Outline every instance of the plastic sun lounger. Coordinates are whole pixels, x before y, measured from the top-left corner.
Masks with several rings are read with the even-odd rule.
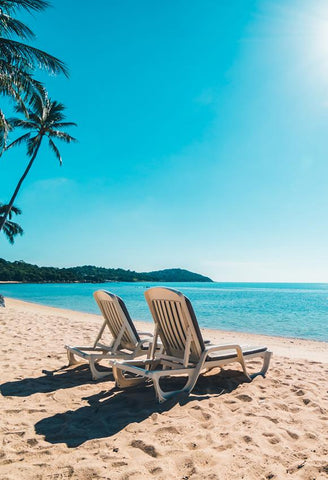
[[[99,290],[93,294],[103,316],[104,320],[94,343],[92,346],[72,346],[66,345],[69,365],[81,363],[74,357],[77,356],[88,362],[91,370],[92,378],[95,380],[108,376],[112,371],[105,372],[97,370],[96,365],[100,360],[117,358],[124,359],[132,359],[139,356],[146,355],[149,351],[153,336],[151,333],[137,331],[122,299],[119,297],[107,291]],[[105,345],[100,342],[106,328],[107,327],[111,335],[112,340],[110,345]],[[147,338],[141,339],[142,336]]]
[[[195,385],[201,372],[236,362],[240,363],[244,373],[249,380],[258,375],[264,376],[269,366],[272,353],[268,351],[266,347],[241,346],[236,344],[218,345],[209,345],[204,343],[194,311],[188,298],[179,292],[168,288],[156,287],[146,290],[145,296],[155,323],[154,341],[148,359],[143,361],[117,361],[111,362],[117,387],[124,388],[138,384],[148,379],[152,380],[158,401],[163,402],[175,395],[182,392],[189,394]],[[182,389],[173,391],[163,391],[160,385],[161,378],[182,375],[187,376],[187,381]],[[250,375],[247,370],[245,360],[259,357],[263,359],[262,369],[257,373]],[[159,337],[163,345],[164,352],[157,353],[155,347]]]

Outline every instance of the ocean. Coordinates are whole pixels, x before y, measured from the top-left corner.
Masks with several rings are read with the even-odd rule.
[[[328,341],[328,284],[255,283],[145,283],[122,283],[83,284],[0,284],[0,294],[10,297],[51,306],[92,313],[100,313],[92,295],[95,290],[101,289],[110,291],[122,297],[126,304],[132,318],[136,320],[152,321],[143,293],[149,287],[158,285],[165,286],[179,290],[189,297],[192,303],[201,327],[288,337]]]

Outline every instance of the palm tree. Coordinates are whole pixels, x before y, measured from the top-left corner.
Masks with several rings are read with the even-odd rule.
[[[0,0],[0,93],[11,96],[18,104],[23,105],[40,92],[41,83],[32,78],[32,72],[37,68],[42,68],[52,73],[63,73],[68,76],[67,69],[63,62],[51,55],[43,51],[11,38],[14,35],[23,40],[34,39],[34,33],[23,23],[11,16],[20,9],[24,9],[29,12],[42,10],[49,6],[49,2],[42,0]],[[0,109],[0,151],[5,145],[9,129],[3,112]]]
[[[39,68],[44,68],[52,73],[60,73],[68,74],[67,68],[62,61],[51,55],[43,51],[21,42],[11,39],[13,34],[24,40],[31,39],[35,37],[34,33],[23,23],[11,16],[20,9],[24,9],[30,12],[43,10],[50,5],[47,1],[41,0],[0,0],[0,38],[1,66],[14,63],[19,65],[22,59],[27,62],[30,69]]]
[[[8,149],[26,142],[27,146],[27,153],[30,158],[29,162],[25,170],[16,187],[8,206],[7,213],[4,214],[0,220],[0,232],[4,225],[7,217],[10,213],[17,195],[24,180],[33,164],[43,140],[46,136],[48,139],[48,143],[61,165],[62,161],[60,153],[53,139],[58,139],[69,143],[77,140],[60,129],[77,125],[72,122],[64,122],[65,116],[63,112],[65,108],[63,104],[53,101],[46,96],[37,96],[35,100],[33,108],[26,110],[20,106],[16,106],[16,111],[25,115],[26,119],[15,118],[9,119],[9,123],[13,128],[17,127],[28,131],[10,144],[7,148]]]
[[[8,214],[8,207],[10,206],[0,203],[0,220],[1,222],[4,216],[10,217],[6,219],[3,225],[3,231],[10,243],[13,244],[14,242],[14,237],[19,234],[19,235],[23,235],[23,230],[21,226],[16,223],[11,221],[13,214],[20,215],[22,212],[18,207],[12,206],[10,211]]]

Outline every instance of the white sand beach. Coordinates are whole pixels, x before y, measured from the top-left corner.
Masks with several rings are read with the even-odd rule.
[[[267,378],[258,377],[249,384],[236,365],[219,369],[201,377],[191,395],[183,401],[172,401],[159,405],[150,386],[126,391],[115,390],[112,377],[95,383],[84,365],[45,374],[68,364],[64,344],[91,344],[99,328],[100,316],[53,308],[6,298],[6,308],[0,308],[1,377],[0,398],[0,479],[5,480],[70,479],[89,480],[93,479],[122,480],[166,479],[197,480],[203,479],[220,480],[298,479],[315,480],[328,479],[328,343],[207,330],[202,335],[216,343],[265,344],[274,354]],[[136,321],[138,329],[149,330],[153,326]]]

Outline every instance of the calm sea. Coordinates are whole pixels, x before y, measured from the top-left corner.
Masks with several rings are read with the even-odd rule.
[[[105,284],[8,284],[0,285],[0,293],[7,296],[51,306],[93,313],[99,313],[98,308],[92,296],[93,292],[98,289],[108,290],[122,297],[126,303],[133,319],[137,320],[152,321],[143,294],[144,290],[154,285],[163,285],[180,290],[191,299],[200,325],[208,328],[247,332],[328,341],[328,284],[218,283],[178,283],[174,284],[142,283],[107,283]]]

